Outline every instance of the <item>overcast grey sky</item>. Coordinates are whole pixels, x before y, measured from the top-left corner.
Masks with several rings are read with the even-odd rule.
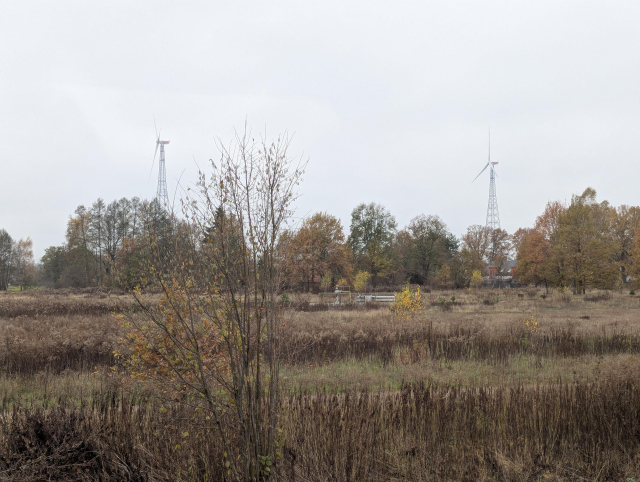
[[[32,237],[37,258],[50,245],[63,243],[67,218],[79,204],[90,205],[96,198],[153,197],[156,188],[157,170],[148,180],[155,144],[154,114],[167,145],[167,180],[171,194],[182,171],[184,184],[194,181],[197,167],[218,156],[214,138],[227,141],[245,123],[274,135],[286,129],[295,134],[292,151],[310,158],[297,214],[326,211],[340,217],[347,233],[351,211],[358,203],[376,201],[389,209],[403,227],[417,214],[438,214],[457,236],[473,223],[485,224],[489,172],[471,184],[487,160],[487,129],[491,126],[492,160],[498,161],[498,199],[502,227],[510,231],[532,224],[548,200],[565,199],[591,185],[612,204],[640,204],[640,2],[588,1],[486,2],[267,1],[253,2],[128,2],[0,1],[0,225],[15,238]]]

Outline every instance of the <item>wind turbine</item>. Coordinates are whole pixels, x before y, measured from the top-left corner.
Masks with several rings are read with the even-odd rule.
[[[499,162],[492,162],[490,158],[490,130],[489,133],[489,152],[488,161],[485,166],[472,182],[473,182],[490,166],[490,181],[489,198],[487,211],[486,226],[487,227],[493,230],[500,228],[500,223],[496,191],[495,178],[497,174],[495,171],[495,166]]]
[[[166,141],[160,140],[160,131],[159,133],[154,117],[154,124],[156,131],[156,146],[150,176],[155,164],[155,159],[158,151],[158,147],[160,148],[159,171],[156,198],[160,205],[164,208],[168,208],[169,202],[166,181],[166,167],[164,146],[170,143],[170,141]]]

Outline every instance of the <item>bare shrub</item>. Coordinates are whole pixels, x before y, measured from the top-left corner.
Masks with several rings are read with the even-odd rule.
[[[607,301],[612,299],[612,295],[611,293],[607,291],[602,291],[604,292],[598,292],[593,294],[587,295],[584,298],[585,301],[592,302],[598,302]]]

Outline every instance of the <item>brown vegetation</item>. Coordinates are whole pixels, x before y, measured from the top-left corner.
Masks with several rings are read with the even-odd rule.
[[[640,416],[640,333],[639,300],[627,293],[574,295],[552,290],[544,300],[542,290],[516,290],[463,292],[433,292],[424,295],[426,311],[418,319],[401,321],[392,317],[387,308],[323,306],[323,311],[307,311],[317,299],[292,297],[287,325],[282,328],[284,410],[280,418],[284,445],[276,464],[278,480],[320,481],[329,480],[623,480],[640,475]],[[0,480],[224,480],[225,472],[221,446],[205,438],[205,421],[113,374],[113,350],[118,344],[122,329],[109,312],[115,310],[114,299],[126,304],[128,298],[101,293],[43,291],[0,295],[0,401]],[[451,310],[441,310],[441,299],[452,302]]]
[[[98,288],[89,288],[79,290],[65,289],[51,290],[45,289],[28,291],[20,293],[0,293],[0,318],[28,317],[80,315],[87,316],[106,315],[123,308],[134,309],[135,305],[130,296],[124,295],[124,291],[118,295]]]

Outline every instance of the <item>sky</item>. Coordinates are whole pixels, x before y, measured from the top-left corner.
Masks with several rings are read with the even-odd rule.
[[[485,224],[489,185],[488,171],[471,183],[487,162],[489,127],[491,131],[491,160],[496,162],[498,203],[502,228],[511,233],[520,227],[531,226],[549,200],[566,200],[590,186],[614,205],[640,205],[640,2],[632,1],[331,1],[208,1],[204,2],[72,1],[0,1],[0,227],[17,239],[31,236],[37,259],[47,246],[64,244],[66,222],[78,205],[129,197],[153,198],[157,182],[157,161],[151,173],[156,138],[154,116],[162,138],[171,141],[166,148],[168,191],[174,197],[178,180],[185,188],[195,181],[198,170],[219,156],[216,139],[227,144],[246,122],[252,131],[274,137],[287,130],[293,137],[289,153],[308,162],[296,211],[298,219],[322,210],[339,217],[348,235],[351,210],[360,203],[377,202],[388,209],[402,228],[418,214],[439,215],[455,235],[462,235],[470,224]]]

